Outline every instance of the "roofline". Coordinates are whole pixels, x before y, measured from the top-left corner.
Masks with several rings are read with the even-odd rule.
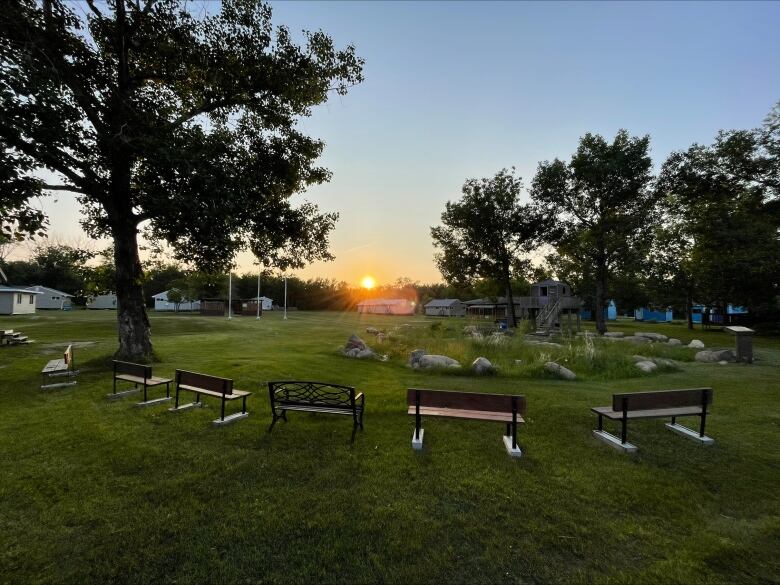
[[[47,287],[43,285],[35,285],[33,286],[28,288],[28,290],[34,288],[39,288],[44,289],[55,292],[63,296],[73,297],[75,295],[72,295],[63,291],[49,287]]]

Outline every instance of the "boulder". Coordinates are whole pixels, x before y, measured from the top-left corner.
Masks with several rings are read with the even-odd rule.
[[[366,333],[374,335],[378,335],[380,332],[377,328],[373,327],[367,327],[366,329]]]
[[[564,346],[558,343],[546,341],[530,340],[526,338],[525,343],[529,345],[548,347],[557,347],[559,348]]]
[[[487,358],[481,357],[477,357],[471,365],[472,370],[478,375],[491,374],[495,372],[495,368],[492,364]]]
[[[640,355],[634,355],[632,356],[635,362],[649,361],[653,361],[653,359],[649,357]]]
[[[473,325],[468,325],[463,328],[463,330],[464,334],[468,335],[472,335],[480,333],[479,332],[477,326]]]
[[[710,363],[716,363],[722,361],[730,362],[735,360],[735,356],[731,350],[724,350],[702,351],[697,352],[694,359],[699,362]]]
[[[344,347],[345,351],[347,351],[356,348],[360,350],[363,350],[367,348],[367,346],[363,340],[353,333],[348,339]]]
[[[567,380],[576,380],[576,374],[567,368],[555,362],[545,362],[545,370],[553,374],[562,379]]]
[[[605,338],[622,338],[626,335],[622,332],[606,332],[604,335]]]
[[[668,339],[667,344],[671,346],[681,346],[682,344],[681,340],[675,338],[672,338]]]
[[[637,368],[646,373],[651,373],[656,370],[658,366],[654,362],[650,361],[640,361],[635,364]]]
[[[349,349],[345,349],[344,354],[346,357],[355,358],[361,351],[365,351],[358,348],[353,348]]]
[[[413,350],[410,355],[409,365],[414,368],[458,368],[462,365],[456,360],[447,356],[439,355],[432,355],[426,354],[424,350]]]
[[[649,338],[637,336],[628,336],[623,338],[623,340],[631,342],[637,344],[644,344],[651,343],[651,340]]]
[[[369,348],[363,350],[359,350],[355,357],[359,359],[376,359],[378,357],[374,351]]]
[[[636,332],[634,335],[637,337],[641,337],[649,339],[652,341],[664,342],[668,340],[668,336],[659,333],[651,332]]]
[[[695,339],[689,343],[687,347],[697,349],[701,349],[705,348],[705,346],[703,342],[699,340]]]

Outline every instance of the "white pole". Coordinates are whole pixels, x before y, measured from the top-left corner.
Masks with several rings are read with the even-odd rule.
[[[287,320],[287,276],[284,276],[284,320]]]
[[[229,274],[229,292],[228,313],[228,320],[232,320],[232,270]]]
[[[260,277],[261,279],[260,272],[258,273],[257,292],[257,296],[256,300],[257,304],[257,312],[256,319],[259,320],[260,318]]]

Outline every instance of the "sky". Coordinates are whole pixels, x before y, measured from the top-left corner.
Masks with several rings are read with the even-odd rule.
[[[342,97],[337,95],[299,124],[305,132],[327,143],[321,163],[333,172],[332,180],[295,198],[316,201],[323,210],[340,212],[340,220],[330,240],[335,262],[318,262],[295,274],[307,278],[318,276],[358,283],[367,273],[383,284],[403,276],[426,283],[441,280],[434,263],[430,227],[438,224],[446,201],[458,199],[465,179],[493,176],[501,168],[514,166],[529,186],[539,161],[570,157],[583,133],[594,132],[611,138],[620,127],[635,135],[649,134],[656,169],[670,152],[712,140],[719,129],[756,128],[780,97],[780,2],[655,3],[369,2],[298,2],[272,2],[275,24],[284,24],[294,31],[323,29],[340,46],[352,43],[365,61],[365,82]],[[78,226],[78,204],[67,194],[41,204],[50,216],[52,237],[62,240],[85,239]],[[239,256],[239,272],[252,270],[252,256]]]

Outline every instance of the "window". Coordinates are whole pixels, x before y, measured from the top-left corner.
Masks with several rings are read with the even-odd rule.
[[[18,293],[17,296],[17,304],[21,304],[22,302],[22,293]]]
[[[29,295],[29,304],[34,304],[34,295],[30,294],[32,295]]]
[[[541,286],[540,289],[540,296],[545,296],[545,298],[548,294],[548,290],[547,286]]]

